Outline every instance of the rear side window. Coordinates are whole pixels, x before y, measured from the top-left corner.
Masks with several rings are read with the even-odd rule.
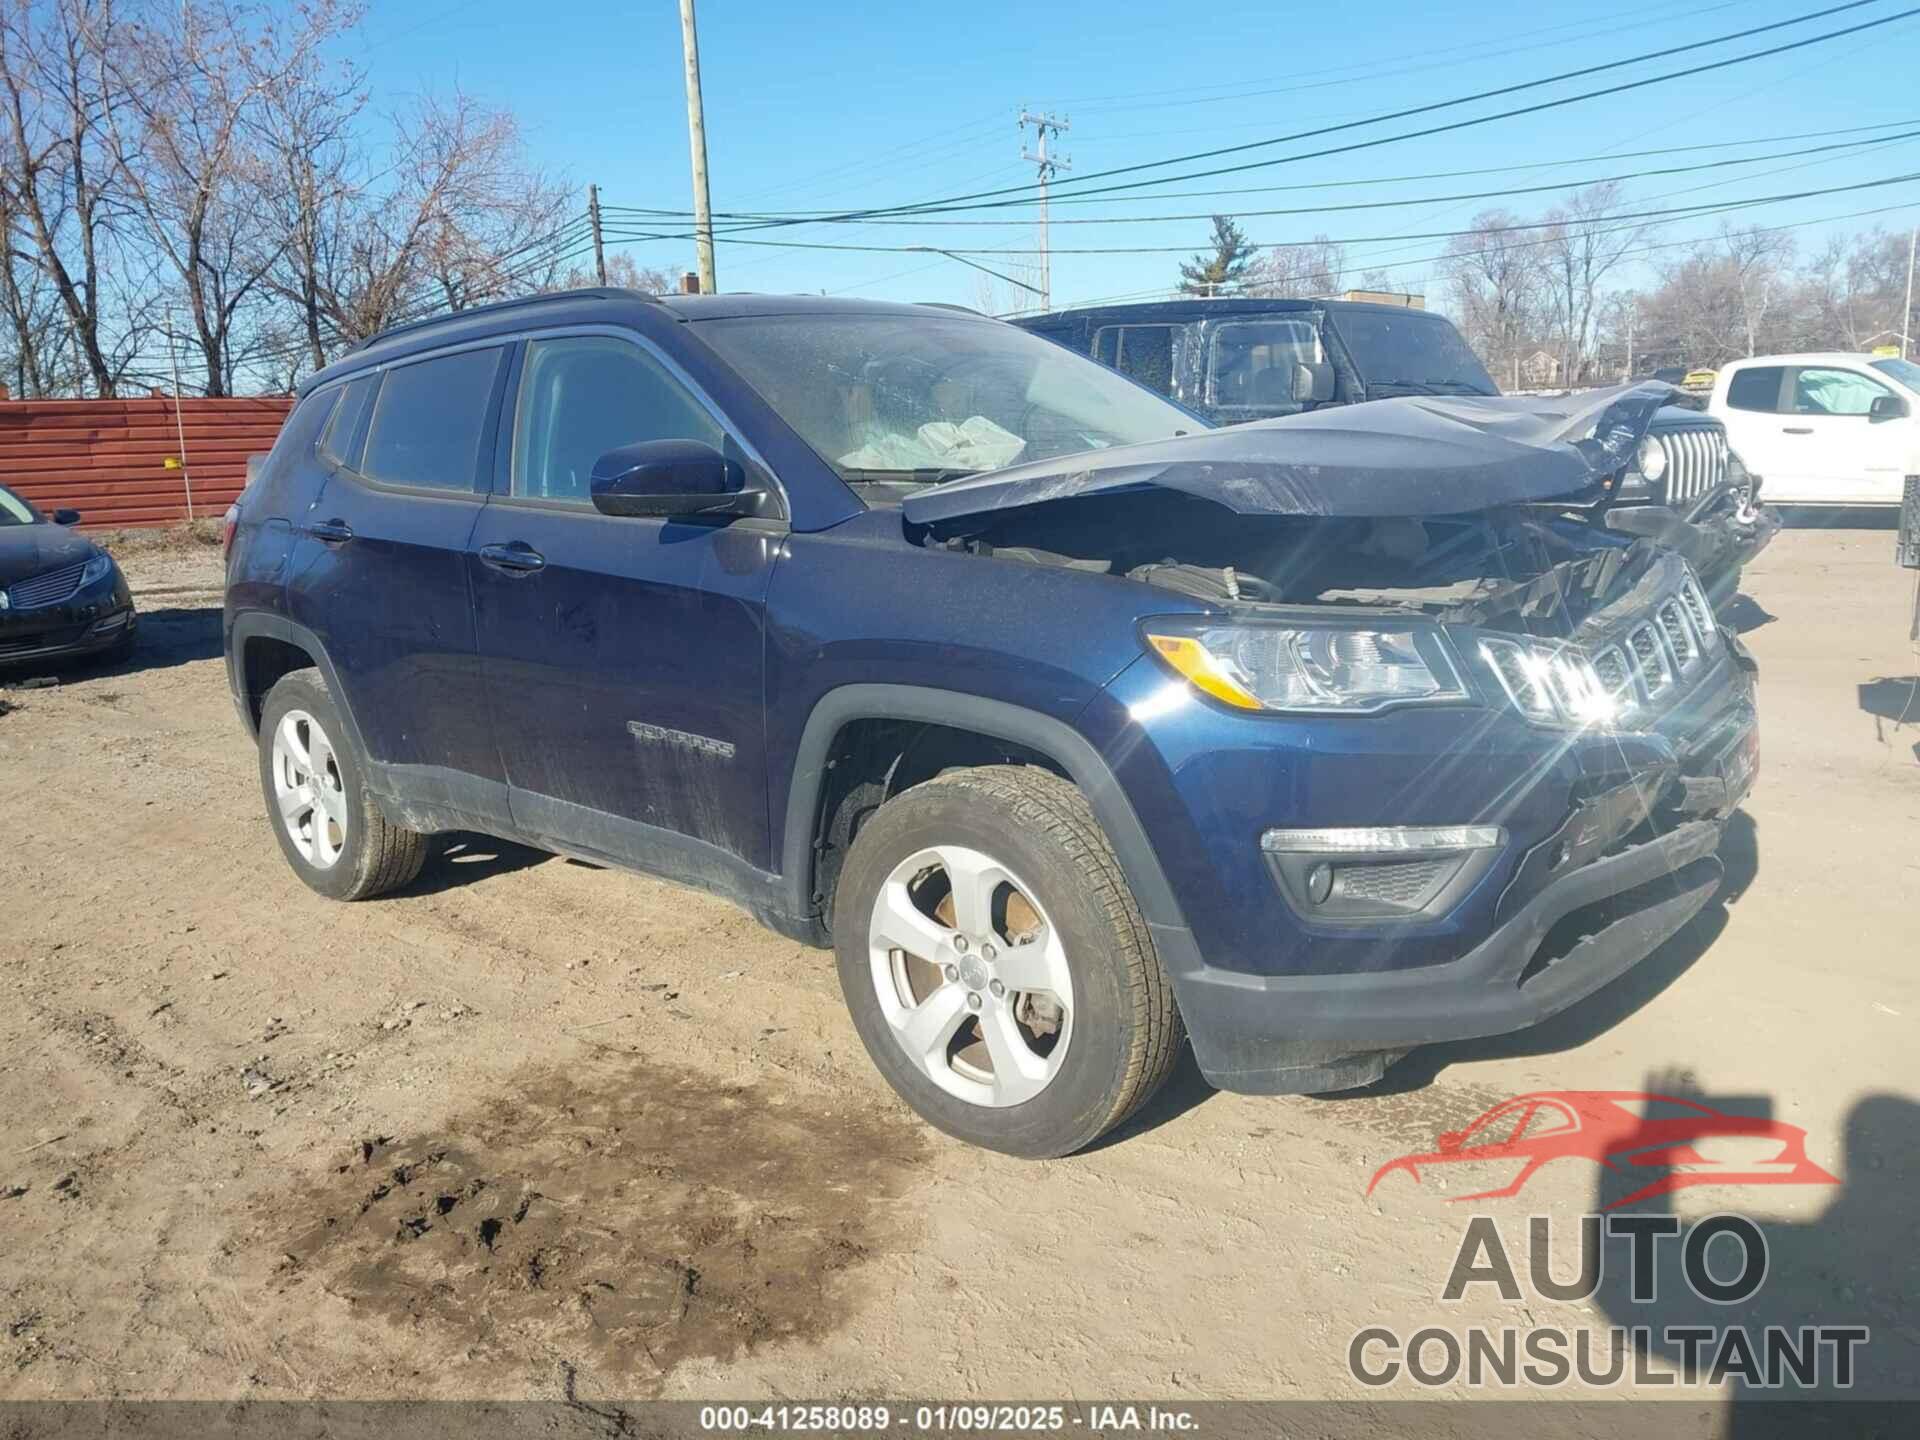
[[[1172,395],[1174,387],[1174,376],[1179,350],[1179,327],[1167,325],[1128,325],[1102,327],[1094,335],[1094,358],[1163,395]]]
[[[354,451],[366,410],[378,383],[376,374],[358,378],[328,395],[327,399],[334,404],[333,413],[320,442],[319,453],[324,460],[335,465],[353,465],[356,458]]]
[[[1732,408],[1761,412],[1778,413],[1780,409],[1780,390],[1784,367],[1773,366],[1746,367],[1735,373],[1728,387],[1727,404]]]
[[[590,504],[589,480],[594,463],[608,451],[634,443],[671,439],[697,440],[724,451],[726,436],[719,424],[697,399],[655,360],[631,344],[609,337],[572,337],[530,343],[520,385],[511,479],[513,496]]]
[[[415,488],[466,491],[476,488],[485,425],[503,350],[489,347],[439,357],[388,369],[376,398],[360,471],[382,484]]]

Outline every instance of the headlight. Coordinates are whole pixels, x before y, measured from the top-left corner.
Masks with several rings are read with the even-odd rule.
[[[1658,482],[1668,469],[1668,459],[1664,447],[1650,434],[1642,439],[1637,451],[1637,469],[1649,482]]]
[[[114,563],[109,555],[103,552],[98,552],[85,562],[81,575],[79,588],[84,588],[97,583],[113,573]]]
[[[1468,694],[1437,631],[1428,627],[1378,628],[1252,624],[1208,624],[1202,621],[1161,620],[1148,623],[1145,639],[1158,659],[1201,691],[1236,708],[1255,711],[1370,713],[1399,703],[1463,701]]]
[[[1741,494],[1750,506],[1759,489],[1759,477],[1753,476],[1737,452],[1729,449],[1726,456],[1725,478],[1737,493]]]

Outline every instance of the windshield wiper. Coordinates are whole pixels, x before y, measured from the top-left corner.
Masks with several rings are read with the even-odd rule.
[[[850,467],[839,470],[842,478],[850,483],[900,483],[932,485],[981,473],[977,470],[964,468],[874,468]]]

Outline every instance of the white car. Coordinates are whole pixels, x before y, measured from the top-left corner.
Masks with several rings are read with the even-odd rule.
[[[1920,475],[1920,365],[1904,359],[1840,352],[1766,356],[1731,362],[1719,368],[1707,412],[1725,424],[1730,446],[1763,485],[1764,498],[1771,504],[1900,505],[1906,476]]]

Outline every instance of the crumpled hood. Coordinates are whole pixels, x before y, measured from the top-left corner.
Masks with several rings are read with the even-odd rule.
[[[66,527],[47,523],[36,523],[27,525],[0,525],[0,588],[23,579],[85,560],[94,553],[95,547],[87,538]]]
[[[1642,383],[1560,397],[1405,397],[1326,409],[1136,445],[1080,453],[1016,466],[932,487],[903,501],[904,517],[917,525],[959,521],[1060,499],[1158,487],[1189,493],[1249,516],[1378,517],[1449,514],[1572,496],[1625,465],[1658,412],[1676,393],[1669,385]]]

